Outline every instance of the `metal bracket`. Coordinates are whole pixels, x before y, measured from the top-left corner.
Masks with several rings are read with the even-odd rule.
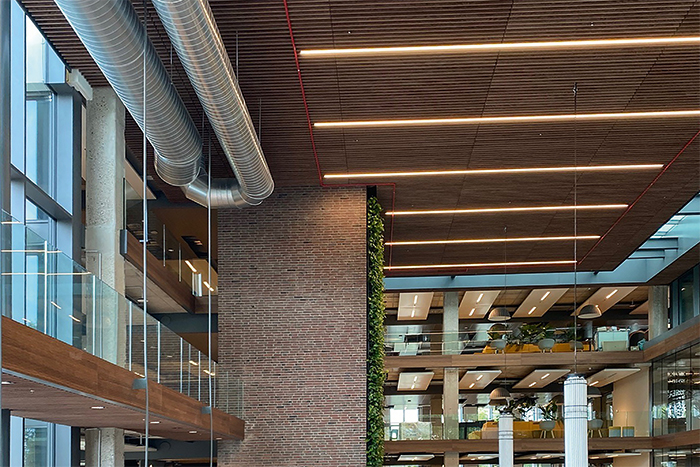
[[[147,387],[148,382],[146,378],[137,378],[133,380],[132,385],[132,389],[138,390],[140,389],[144,389],[144,391]]]

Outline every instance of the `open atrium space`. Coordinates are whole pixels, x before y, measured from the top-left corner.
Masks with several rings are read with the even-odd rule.
[[[700,0],[0,0],[0,467],[700,467]]]

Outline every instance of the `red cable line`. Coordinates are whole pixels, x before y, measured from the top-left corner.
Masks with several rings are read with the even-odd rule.
[[[358,183],[336,184],[327,184],[324,182],[314,135],[313,126],[310,115],[310,112],[300,67],[299,56],[295,41],[287,0],[283,0],[288,28],[290,36],[301,93],[306,116],[310,139],[319,181],[319,185],[323,188],[340,187],[356,187],[379,186],[392,186],[392,211],[395,211],[396,189],[396,183]],[[394,220],[392,215],[390,226],[390,242],[393,242]],[[393,246],[389,246],[389,267],[392,263],[393,251]]]
[[[598,240],[577,264],[581,264],[591,253],[622,220],[640,200],[652,187],[669,168],[700,135],[700,131],[698,131],[683,147],[659,173],[634,201],[630,204],[614,223]]]

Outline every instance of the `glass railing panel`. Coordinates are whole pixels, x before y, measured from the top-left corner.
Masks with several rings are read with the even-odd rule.
[[[582,328],[578,329],[576,341],[572,327],[550,328],[545,332],[529,335],[519,332],[518,327],[508,328],[502,325],[504,329],[494,329],[486,331],[470,331],[447,333],[438,331],[413,333],[388,331],[385,335],[385,351],[387,356],[470,354],[562,352],[573,352],[575,346],[580,351],[588,352],[599,351],[635,351],[642,350],[644,345],[643,332],[632,328],[613,328],[602,327],[595,330],[592,336],[585,337]]]
[[[43,239],[29,228],[1,211],[0,237],[3,247],[1,254],[3,299],[8,300],[2,311],[14,320],[129,370],[138,378],[147,374],[150,379],[205,403],[210,403],[230,414],[242,413],[242,383],[219,368],[214,361],[209,368],[209,358],[140,308],[139,304],[131,302]],[[212,389],[210,397],[210,373]]]
[[[488,420],[459,421],[446,419],[444,415],[420,415],[417,420],[398,422],[385,421],[385,441],[415,440],[462,439],[498,439],[498,419]],[[649,425],[649,412],[622,412],[614,414],[612,420],[592,418],[587,421],[587,433],[589,438],[612,438],[645,437],[650,436]],[[527,420],[515,419],[513,423],[513,433],[514,439],[530,439],[563,438],[564,434],[565,424],[563,420]]]

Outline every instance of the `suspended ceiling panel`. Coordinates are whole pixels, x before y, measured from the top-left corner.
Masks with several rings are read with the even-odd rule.
[[[543,316],[567,291],[567,288],[563,288],[559,289],[537,289],[532,291],[517,309],[513,317],[518,318],[535,318]]]
[[[484,318],[500,293],[500,290],[492,291],[483,290],[485,291],[466,291],[459,305],[459,315],[460,319],[480,319]]]

